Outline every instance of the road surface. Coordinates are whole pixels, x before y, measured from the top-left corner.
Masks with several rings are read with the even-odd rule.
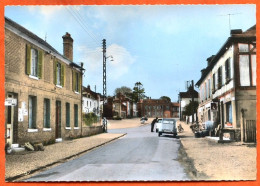
[[[89,152],[74,160],[62,164],[23,181],[35,182],[36,181],[166,181],[189,180],[189,179],[182,166],[178,161],[178,152],[180,145],[179,139],[174,138],[171,136],[165,136],[158,137],[158,134],[154,132],[150,133],[150,124],[136,128],[116,129],[108,130],[109,133],[126,133],[128,134],[116,141],[103,146]],[[67,151],[71,149],[63,149]]]

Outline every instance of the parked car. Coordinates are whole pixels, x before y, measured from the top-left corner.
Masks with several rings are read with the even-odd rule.
[[[155,123],[156,128],[156,132],[158,132],[158,130],[161,124],[162,120],[161,118],[157,120],[159,121]]]
[[[159,138],[163,133],[169,134],[173,134],[174,138],[175,136],[176,138],[177,134],[176,119],[170,118],[163,118],[160,125],[159,124],[158,133]]]

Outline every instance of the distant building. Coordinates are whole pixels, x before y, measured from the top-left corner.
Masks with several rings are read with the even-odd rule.
[[[255,133],[256,113],[256,25],[243,32],[240,29],[231,31],[231,35],[220,49],[217,54],[212,57],[208,62],[208,66],[202,72],[202,76],[196,84],[200,90],[200,104],[198,109],[198,113],[201,123],[208,121],[214,121],[215,126],[220,125],[221,130],[220,137],[222,138],[224,134],[232,139],[246,141],[245,137]],[[250,129],[252,132],[247,133]],[[249,127],[248,123],[251,123]]]
[[[142,116],[151,117],[156,118],[154,117],[167,118],[171,118],[173,117],[178,118],[179,116],[179,103],[169,102],[171,101],[160,99],[144,99],[142,100],[141,101],[139,107],[141,115]]]
[[[199,95],[197,91],[192,89],[192,87],[189,87],[187,91],[185,92],[180,92],[179,95],[179,100],[180,104],[179,111],[180,115],[179,113],[180,120],[186,120],[186,115],[183,114],[183,113],[185,110],[185,106],[186,106],[192,101],[192,97],[195,99],[193,100],[199,102]]]
[[[101,94],[97,93],[92,91],[89,85],[87,87],[83,87],[82,91],[83,99],[82,111],[84,114],[93,113],[100,117],[101,112],[100,110],[101,102],[100,97],[101,99]]]

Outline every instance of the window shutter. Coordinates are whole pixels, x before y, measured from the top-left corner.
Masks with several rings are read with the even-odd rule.
[[[31,73],[31,46],[27,44],[26,47],[26,74],[30,75]]]
[[[38,51],[38,78],[40,78],[41,80],[42,76],[42,71],[43,57],[43,52],[42,51]]]
[[[54,68],[53,73],[54,71],[53,75],[54,74],[53,78],[55,86],[57,83],[57,61],[54,61],[54,66],[53,70]]]
[[[61,66],[61,84],[64,88],[65,76],[64,70],[64,66],[62,63]]]

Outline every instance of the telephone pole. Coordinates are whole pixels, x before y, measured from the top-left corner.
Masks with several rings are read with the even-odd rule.
[[[103,47],[103,112],[102,114],[104,118],[104,107],[107,94],[106,89],[106,39],[103,39],[103,43],[102,41]]]

